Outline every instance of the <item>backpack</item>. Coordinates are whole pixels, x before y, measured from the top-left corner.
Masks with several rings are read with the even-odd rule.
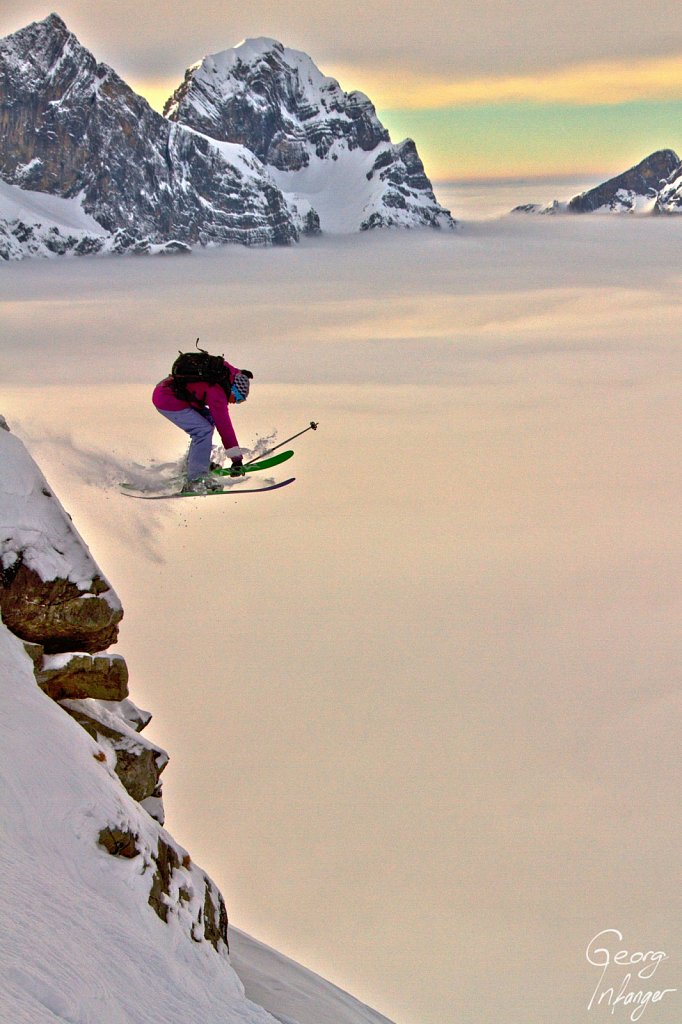
[[[205,350],[199,348],[197,339],[197,351],[179,353],[173,364],[171,371],[171,389],[176,397],[197,407],[203,408],[203,402],[186,387],[190,383],[204,382],[210,385],[220,385],[229,397],[231,386],[230,372],[222,355],[211,355]]]

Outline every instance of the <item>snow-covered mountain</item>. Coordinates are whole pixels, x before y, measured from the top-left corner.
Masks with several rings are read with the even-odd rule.
[[[237,932],[233,964],[228,949],[228,922],[224,900],[214,883],[164,827],[160,776],[168,760],[166,752],[140,735],[151,718],[129,699],[126,660],[106,650],[115,643],[123,611],[119,600],[30,454],[0,416],[0,699],[3,710],[3,740],[0,746],[0,877],[3,883],[0,904],[0,1020],[11,1024],[234,1024],[342,1024],[390,1024],[385,1018],[319,977],[245,935]]]
[[[75,201],[109,236],[121,230],[131,237],[131,245],[175,241],[193,244],[240,242],[246,244],[287,243],[297,238],[297,230],[280,192],[257,159],[242,147],[216,142],[161,117],[108,66],[98,63],[55,14],[0,41],[0,114],[4,130],[0,136],[0,179],[9,184]]]
[[[184,80],[165,105],[164,112],[174,123],[183,124],[216,139],[245,146],[267,165],[275,182],[299,212],[314,209],[319,216],[322,230],[337,233],[387,226],[414,227],[418,226],[453,227],[452,217],[437,202],[412,139],[393,145],[369,98],[361,92],[346,93],[335,79],[323,75],[307,54],[286,47],[271,38],[259,38],[210,56],[187,70]]]
[[[567,201],[556,200],[548,205],[530,204],[517,207],[511,212],[518,213],[558,214],[563,213],[608,213],[649,214],[682,212],[682,163],[674,151],[668,149],[655,152],[627,171]]]
[[[393,146],[369,99],[361,93],[344,94],[337,82],[320,74],[310,58],[271,40],[255,40],[218,55],[189,70],[168,106],[168,118],[160,116],[108,66],[97,62],[55,13],[0,40],[0,183],[16,190],[0,192],[0,259],[71,253],[186,251],[192,244],[287,244],[320,229],[339,233],[381,226],[454,226],[450,215],[437,203],[412,140]],[[36,202],[35,192],[70,202],[70,206]]]

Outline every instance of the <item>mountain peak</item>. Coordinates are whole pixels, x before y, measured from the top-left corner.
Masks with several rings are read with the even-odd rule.
[[[346,93],[336,79],[325,75],[305,52],[292,49],[269,37],[258,37],[207,57],[186,71],[184,79],[166,104],[163,112],[169,119],[219,141],[240,144],[255,154],[268,168],[278,187],[290,198],[290,206],[317,212],[322,230],[343,233],[375,227],[454,226],[449,214],[438,205],[413,142],[393,144],[370,99],[360,91]]]
[[[41,21],[34,22],[0,40],[0,56],[7,70],[7,79],[18,81],[24,94],[29,95],[54,85],[59,76],[60,69],[67,67],[96,67],[95,58],[79,41],[57,14],[53,13]]]
[[[68,29],[62,18],[54,12],[41,21],[36,24],[42,24],[52,31],[57,31],[63,33],[68,33]]]
[[[571,199],[568,205],[569,212],[585,213],[604,208],[617,210],[621,208],[632,209],[636,197],[649,197],[653,199],[662,187],[680,169],[680,159],[672,149],[662,149],[651,154],[639,163],[625,172],[584,193]]]

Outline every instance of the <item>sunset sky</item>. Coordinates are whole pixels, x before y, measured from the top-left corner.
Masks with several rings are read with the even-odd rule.
[[[439,180],[617,173],[660,147],[682,150],[682,29],[676,0],[577,0],[570,4],[532,0],[482,0],[474,6],[460,0],[409,2],[399,8],[385,0],[361,8],[325,0],[284,4],[268,0],[255,0],[247,5],[200,0],[190,8],[178,2],[123,0],[100,6],[84,0],[1,2],[0,33],[7,34],[55,10],[98,59],[109,64],[158,108],[181,79],[186,66],[208,54],[236,45],[245,37],[267,35],[308,53],[324,72],[337,78],[346,90],[361,89],[369,95],[396,142],[408,135],[415,139],[430,176]]]

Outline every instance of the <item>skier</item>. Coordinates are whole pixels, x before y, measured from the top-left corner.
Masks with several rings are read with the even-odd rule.
[[[176,376],[170,375],[157,384],[151,399],[158,412],[188,434],[191,440],[188,454],[185,491],[201,494],[214,489],[222,489],[220,483],[210,476],[210,463],[214,427],[218,430],[222,443],[228,453],[239,446],[230,415],[229,405],[242,402],[248,397],[252,373],[247,370],[240,370],[223,359],[224,369],[220,384],[199,380],[180,383]],[[243,474],[243,455],[238,452],[230,456],[234,476]]]

